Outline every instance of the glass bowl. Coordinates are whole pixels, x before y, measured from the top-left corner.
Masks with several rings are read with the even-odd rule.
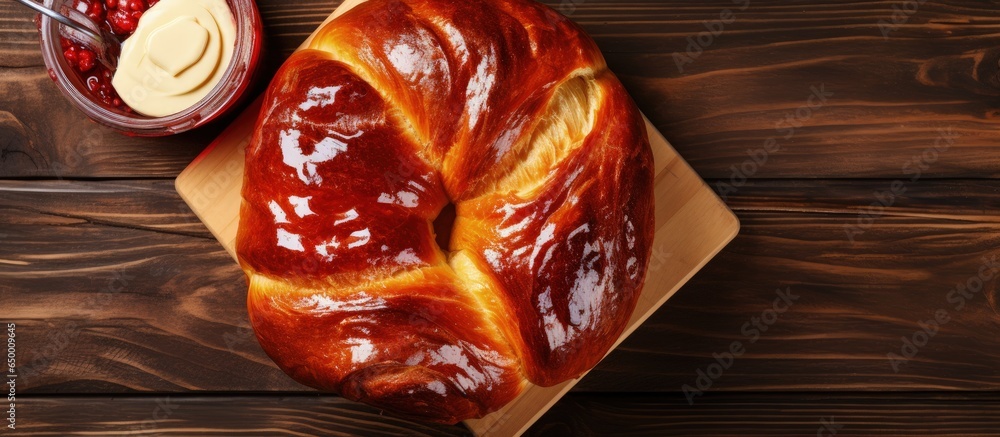
[[[61,24],[45,16],[41,16],[39,28],[42,53],[48,72],[60,90],[76,107],[93,120],[127,135],[138,136],[163,136],[183,132],[205,124],[227,112],[242,102],[251,88],[259,70],[263,43],[263,33],[260,15],[253,0],[226,0],[236,21],[235,47],[231,62],[219,83],[198,103],[178,113],[163,117],[151,117],[114,110],[103,106],[93,99],[82,80],[65,59],[60,41]],[[45,0],[45,5],[58,11],[63,7],[72,8],[74,0]]]

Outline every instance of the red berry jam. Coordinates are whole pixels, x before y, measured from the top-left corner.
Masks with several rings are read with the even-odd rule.
[[[128,113],[134,112],[121,99],[111,84],[112,74],[109,69],[98,61],[96,53],[87,46],[66,38],[60,38],[64,57],[86,86],[94,100],[106,107]],[[103,29],[111,32],[123,41],[135,32],[139,19],[146,10],[160,0],[75,0],[73,6],[78,11],[85,14]],[[121,47],[111,48],[117,52]]]

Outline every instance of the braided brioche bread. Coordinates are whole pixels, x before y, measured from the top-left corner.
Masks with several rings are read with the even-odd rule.
[[[602,358],[624,330],[642,287],[653,235],[652,157],[641,115],[588,36],[564,16],[529,0],[368,0],[322,28],[306,49],[293,53],[270,84],[247,153],[236,253],[249,281],[248,309],[255,334],[266,353],[295,380],[411,418],[447,423],[485,415],[512,400],[528,382],[548,386],[582,375]],[[436,245],[433,221],[450,201],[457,211],[448,247]]]

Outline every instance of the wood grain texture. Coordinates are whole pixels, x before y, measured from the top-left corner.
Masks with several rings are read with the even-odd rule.
[[[845,235],[844,225],[854,224],[875,199],[873,193],[889,189],[891,180],[787,181],[756,181],[730,196],[729,204],[741,219],[741,234],[676,296],[664,310],[643,327],[644,333],[629,340],[580,387],[591,390],[614,390],[613,384],[681,389],[685,384],[695,385],[699,369],[704,372],[715,360],[711,354],[726,352],[733,341],[740,341],[748,351],[712,383],[711,390],[881,390],[996,389],[1000,384],[996,371],[1000,357],[991,345],[1000,329],[1000,296],[995,275],[958,310],[948,297],[954,288],[978,274],[983,257],[1000,256],[999,186],[991,181],[923,181],[913,185],[851,242]],[[903,337],[911,338],[941,308],[952,318],[897,372],[888,359],[889,352],[902,353]],[[743,326],[772,308],[778,288],[800,296],[766,331],[751,327],[745,332]],[[652,360],[667,364],[653,367]],[[761,331],[754,342],[753,330]]]
[[[85,181],[48,181],[44,183],[12,180],[0,183],[0,195],[4,200],[5,207],[38,215],[83,220],[90,224],[137,229],[194,237],[211,238],[209,233],[186,205],[179,203],[171,181],[155,180]],[[39,202],[40,192],[45,201]]]
[[[470,435],[464,427],[421,424],[382,415],[379,410],[340,398],[327,396],[215,396],[142,395],[125,397],[93,396],[21,398],[18,407],[17,435],[24,436],[58,435],[63,436],[99,435],[103,436],[142,435],[225,436],[427,436],[443,437]]]
[[[182,203],[157,201],[148,188],[169,188],[160,182],[136,183],[135,191],[107,193],[96,190],[78,190],[72,198],[66,198],[66,183],[54,182],[36,183],[31,192],[37,202],[44,205],[62,204],[61,209],[25,207],[25,183],[4,182],[0,191],[1,248],[0,253],[0,318],[17,323],[19,393],[51,391],[91,393],[148,390],[171,391],[279,387],[301,389],[279,373],[255,342],[246,322],[244,277],[220,247],[202,231],[180,232],[176,231],[199,224],[191,213],[179,213]],[[122,214],[115,220],[91,211],[110,195],[144,213]],[[163,217],[174,217],[178,226],[163,225]],[[22,190],[10,195],[12,185]]]
[[[731,0],[670,0],[642,2],[580,0],[549,0],[549,4],[576,20],[593,36],[643,112],[704,178],[727,178],[748,159],[746,150],[760,147],[773,136],[780,148],[749,177],[898,177],[904,163],[934,144],[940,129],[953,129],[956,144],[925,172],[926,177],[997,177],[1000,163],[992,151],[1000,142],[997,135],[1000,91],[1000,12],[995,1],[950,0],[924,2],[911,14],[896,15],[901,24],[892,26],[895,2],[776,0],[750,0],[745,10]],[[85,177],[174,176],[213,138],[223,123],[170,139],[146,140],[125,137],[89,123],[62,98],[44,72],[30,14],[10,1],[0,8],[0,146],[0,177]],[[268,39],[267,70],[272,71],[340,2],[299,0],[259,0]],[[679,68],[673,54],[685,55],[689,44],[728,8],[732,13],[720,34],[692,47],[692,61]],[[805,111],[812,87],[821,87],[832,96],[821,106]],[[97,137],[101,147],[82,146]],[[817,157],[824,158],[824,166],[812,165]]]
[[[688,406],[682,396],[621,394],[615,395],[572,394],[559,403],[525,435],[530,437],[553,436],[699,436],[908,436],[993,436],[1000,435],[1000,393],[943,394],[915,393],[854,394],[848,393],[811,394],[791,393],[763,394],[721,393],[710,396],[696,406]]]
[[[993,1],[921,1],[915,12],[894,13],[908,2],[796,1],[749,1],[745,11],[728,0],[703,2],[673,2],[649,4],[648,16],[632,16],[630,26],[613,22],[620,17],[596,11],[609,25],[591,30],[643,110],[704,178],[728,178],[747,157],[747,150],[758,148],[770,137],[776,138],[781,150],[750,177],[898,177],[906,160],[934,144],[938,129],[954,129],[959,141],[926,173],[944,177],[996,177],[1000,165],[992,152],[997,145],[1000,42],[1000,10]],[[717,20],[725,8],[732,8],[732,20],[717,37],[701,39],[709,44],[692,44],[692,61],[679,68],[674,53],[687,56],[688,44],[706,30],[703,20]],[[824,87],[829,99],[806,108],[813,87]],[[573,18],[587,25],[588,16],[577,14]]]
[[[786,393],[766,394],[716,393],[695,407],[688,406],[681,396],[658,394],[568,394],[524,435],[529,437],[598,436],[797,436],[814,435],[861,436],[879,435],[890,436],[993,436],[1000,435],[1000,393],[923,393],[859,394],[843,393],[813,394]],[[449,436],[470,435],[463,427],[427,426],[380,415],[378,410],[331,396],[191,396],[175,395],[40,397],[21,398],[18,407],[18,435],[146,435],[293,436]]]
[[[773,180],[750,183],[728,198],[744,225],[738,237],[575,388],[584,391],[681,391],[714,361],[712,354],[725,352],[733,341],[741,341],[747,351],[705,392],[735,390],[1000,390],[997,295],[994,279],[959,311],[946,298],[955,285],[976,274],[982,256],[995,254],[1000,246],[1000,182],[959,180],[914,182],[853,244],[844,236],[843,225],[856,222],[859,211],[874,201],[871,193],[888,189],[889,180],[800,181]],[[23,339],[20,359],[38,371],[18,386],[25,393],[61,393],[229,391],[306,391],[285,376],[261,351],[246,324],[244,277],[225,250],[202,232],[164,222],[192,223],[193,213],[178,213],[182,200],[149,196],[147,188],[168,189],[166,181],[138,181],[134,191],[65,193],[68,181],[0,182],[0,242],[0,319],[16,321]],[[910,336],[941,307],[954,317],[897,374],[886,355],[902,348],[901,336]],[[770,307],[780,286],[801,297],[751,344],[741,326]],[[142,214],[90,217],[110,197]],[[671,253],[655,248],[651,268],[659,268]],[[31,200],[59,216],[23,208]],[[164,233],[159,229],[184,229],[184,233]]]

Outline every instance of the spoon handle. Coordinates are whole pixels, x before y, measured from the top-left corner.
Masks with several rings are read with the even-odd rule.
[[[20,3],[59,22],[87,35],[103,45],[104,38],[99,34],[93,31],[86,26],[55,11],[37,3],[31,0],[16,0]]]

